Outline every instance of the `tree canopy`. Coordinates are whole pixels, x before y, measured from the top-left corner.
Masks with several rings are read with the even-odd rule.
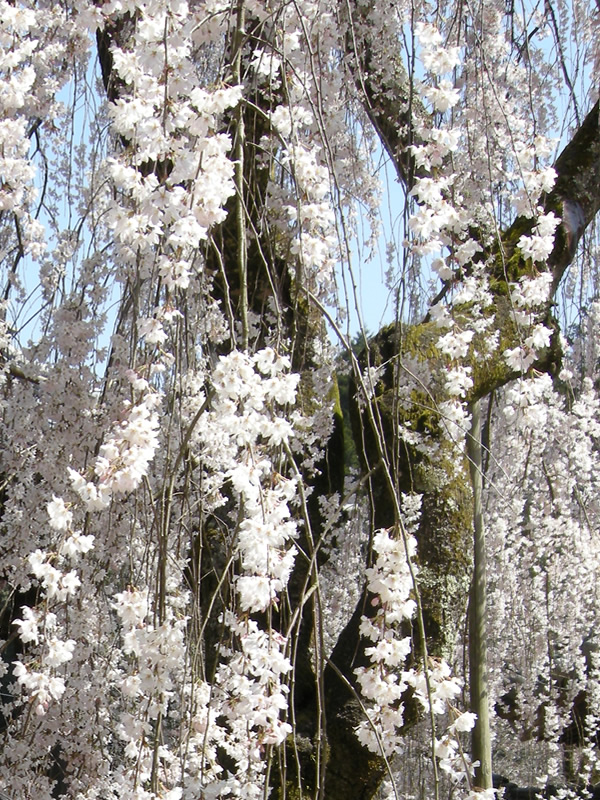
[[[437,2],[426,0],[95,0],[0,0],[0,764],[0,792],[13,800],[208,800],[212,798],[350,800],[452,796],[492,798],[492,761],[508,796],[587,792],[598,780],[600,713],[598,637],[600,375],[598,357],[600,251],[596,223],[600,202],[600,3],[580,0]],[[380,268],[372,255],[384,240],[387,290],[395,315],[390,325],[362,319],[359,286],[369,291]],[[395,176],[395,189],[387,197],[383,173]]]

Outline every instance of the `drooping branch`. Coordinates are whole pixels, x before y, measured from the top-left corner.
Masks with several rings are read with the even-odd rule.
[[[432,119],[416,94],[409,74],[399,54],[392,55],[383,65],[374,52],[373,22],[370,18],[371,5],[355,0],[346,0],[348,61],[365,110],[402,183],[409,190],[419,173],[411,153],[411,145],[421,144],[422,132],[432,127]],[[600,210],[600,101],[597,101],[562,152],[554,165],[557,175],[555,186],[544,200],[545,211],[554,211],[561,220],[556,236],[554,248],[547,262],[547,268],[553,272],[552,296],[556,290],[565,271],[573,259],[579,242],[586,228]],[[529,233],[534,223],[519,216],[500,236],[490,277],[501,283],[493,289],[499,295],[506,295],[506,281],[515,281],[531,272],[531,265],[515,252],[520,235]],[[504,383],[514,377],[508,373],[503,378]]]
[[[375,55],[373,42],[378,41],[378,36],[373,34],[372,5],[358,0],[346,0],[345,14],[347,18],[348,31],[346,36],[348,63],[362,101],[363,107],[395,169],[399,179],[409,190],[419,173],[409,146],[422,144],[421,132],[432,127],[432,119],[414,91],[413,83],[399,53],[388,54],[383,62]]]
[[[302,395],[307,405],[316,404],[313,370],[316,365],[314,352],[323,322],[312,306],[298,299],[300,295],[294,276],[292,257],[278,244],[282,237],[269,225],[267,212],[269,169],[256,154],[261,152],[261,141],[273,133],[270,118],[273,103],[282,102],[280,97],[253,86],[251,78],[242,74],[242,65],[265,35],[260,21],[248,13],[244,21],[241,10],[230,40],[222,46],[233,65],[235,83],[247,82],[245,95],[235,113],[222,115],[223,132],[233,131],[236,194],[226,205],[227,215],[222,223],[211,228],[209,244],[203,252],[204,270],[212,279],[213,299],[230,309],[231,339],[220,345],[222,352],[235,345],[234,321],[241,320],[241,347],[248,347],[248,313],[252,313],[266,335],[274,306],[277,310],[277,326],[282,329],[281,348],[289,347],[293,369],[303,374]],[[287,603],[259,623],[287,632],[294,609],[301,609],[290,636],[294,667],[294,682],[290,695],[294,732],[280,764],[272,766],[270,780],[274,795],[287,795],[301,784],[307,793],[317,790],[322,780],[325,747],[318,681],[313,662],[314,600],[307,590],[314,579],[317,557],[311,534],[311,524],[317,540],[322,519],[318,499],[334,490],[341,493],[344,473],[343,436],[338,423],[330,440],[330,449],[311,483],[312,495],[306,500],[306,523],[298,539],[299,554],[287,586]],[[201,517],[201,524],[192,533],[190,565],[185,577],[204,619],[205,672],[212,678],[219,655],[217,645],[223,628],[219,618],[226,602],[219,597],[221,578],[229,561],[224,555],[222,541],[212,522]],[[113,73],[112,46],[126,47],[131,31],[118,21],[98,35],[98,46],[108,99],[115,102],[128,89]],[[217,529],[226,522],[214,517]],[[164,179],[168,187],[170,175]],[[194,466],[187,464],[190,474]]]
[[[546,269],[553,273],[552,297],[566,270],[574,258],[578,244],[586,229],[600,209],[600,101],[597,101],[559,156],[554,165],[556,180],[553,188],[543,199],[543,206],[546,212],[554,212],[561,221],[556,231],[554,247],[546,263]],[[491,273],[492,280],[499,282],[499,294],[504,292],[502,284],[513,281],[533,272],[531,264],[518,252],[517,243],[521,236],[530,232],[535,222],[519,216],[501,235],[495,254],[494,264]]]
[[[408,353],[413,357],[430,358],[435,329],[424,322],[407,336],[406,331],[388,330],[377,338],[381,364],[390,364],[389,380],[385,377],[377,401],[381,426],[378,431],[390,445],[389,463],[394,470],[395,490],[424,494],[423,517],[419,537],[426,620],[432,652],[437,655],[447,649],[459,609],[452,609],[454,597],[460,597],[470,566],[465,545],[471,509],[468,488],[457,483],[439,483],[439,470],[446,467],[441,458],[434,466],[398,436],[399,410],[396,387],[407,377],[394,355]],[[368,23],[368,6],[355,3],[351,7],[348,50],[357,83],[363,90],[365,110],[404,184],[410,189],[417,174],[410,152],[410,144],[420,144],[419,132],[431,126],[431,121],[413,93],[409,76],[400,59],[395,57],[382,72],[365,34]],[[239,264],[235,215],[231,213],[212,241],[219,252],[219,263],[207,252],[209,271],[216,275],[220,268],[230,282],[223,291],[223,298],[250,295],[240,303],[260,315],[273,283],[283,289],[281,298],[289,307],[285,314],[297,336],[297,354],[309,349],[312,327],[307,315],[293,300],[293,287],[284,261],[274,247],[272,264],[264,258],[268,250],[252,238],[248,244],[247,289],[238,286],[231,266]],[[325,784],[328,798],[372,796],[383,773],[382,760],[363,751],[353,732],[362,712],[348,687],[331,674],[327,676],[326,697],[330,759]],[[563,222],[557,234],[557,244],[549,262],[558,282],[570,260],[583,230],[598,209],[591,182],[580,186],[579,165],[587,162],[579,158],[581,147],[591,159],[588,170],[598,180],[597,111],[594,125],[586,121],[574,138],[579,143],[557,161],[558,184],[547,200],[547,208],[559,208]],[[516,250],[516,244],[530,223],[519,220],[504,233],[495,261],[497,272],[492,290],[505,305],[506,332],[503,327],[497,368],[491,372],[489,363],[474,371],[474,396],[480,396],[514,376],[502,359],[502,352],[517,336],[507,300],[507,284],[532,271]],[[314,722],[307,719],[314,709],[315,679],[310,658],[310,603],[305,604],[307,614],[299,631],[295,697],[300,733],[314,736]],[[246,223],[258,232],[264,206],[266,175],[251,170],[252,158],[245,158],[240,167],[239,186],[247,186]],[[434,397],[415,395],[402,423],[411,418],[416,434],[438,435]],[[358,607],[333,654],[334,664],[349,681],[357,662],[354,634],[361,611]],[[268,134],[265,114],[247,105],[241,113],[249,147],[257,143],[257,132]],[[376,525],[391,525],[387,486],[374,492],[378,501]],[[307,566],[300,564],[289,585],[294,604],[304,590]],[[365,446],[367,469],[376,469],[381,455]],[[297,368],[310,367],[310,357],[295,362]],[[306,749],[306,762],[314,755],[310,741]],[[515,257],[508,272],[505,267],[507,254]],[[105,51],[110,50],[110,40],[98,40]],[[105,74],[105,82],[110,96],[110,74]],[[576,196],[581,190],[586,195],[580,203]],[[269,237],[262,228],[263,245]]]

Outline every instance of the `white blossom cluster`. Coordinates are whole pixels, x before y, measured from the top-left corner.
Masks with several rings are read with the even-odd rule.
[[[127,48],[112,47],[114,69],[127,90],[109,107],[114,134],[123,137],[134,151],[107,159],[106,167],[116,189],[125,199],[124,204],[113,204],[107,214],[107,223],[120,245],[120,255],[128,262],[135,262],[140,253],[152,254],[153,267],[170,288],[188,288],[194,267],[195,250],[213,225],[225,218],[224,204],[234,191],[234,165],[229,156],[231,141],[229,135],[216,133],[220,116],[241,101],[241,86],[221,86],[212,91],[198,85],[193,53],[199,21],[186,2],[155,1],[138,7],[135,33],[127,43]],[[123,11],[104,7],[105,21],[110,24],[112,16]],[[161,59],[148,57],[153,52],[162,54]],[[159,178],[161,168],[165,174]]]
[[[375,597],[376,612],[373,618],[362,616],[360,634],[374,643],[372,647],[366,648],[365,653],[371,660],[371,666],[358,668],[355,672],[362,696],[370,702],[367,719],[360,723],[356,731],[360,741],[373,752],[383,752],[388,756],[401,750],[402,744],[403,706],[402,698],[408,687],[407,674],[401,669],[411,651],[410,636],[398,637],[403,620],[411,620],[415,611],[415,603],[411,596],[413,585],[408,559],[413,559],[416,553],[416,540],[412,536],[405,541],[401,536],[393,538],[388,530],[383,529],[375,533],[373,547],[377,556],[374,566],[368,569],[368,589]]]
[[[259,352],[252,358],[236,351],[221,359],[213,375],[213,385],[216,391],[213,407],[198,424],[197,435],[206,438],[205,447],[212,449],[216,439],[220,439],[221,453],[226,456],[229,466],[222,473],[230,481],[244,511],[237,535],[236,554],[240,556],[243,572],[235,579],[241,611],[264,611],[275,601],[286,584],[294,562],[295,550],[289,544],[296,534],[296,525],[290,518],[289,504],[296,495],[295,482],[281,475],[273,482],[273,476],[278,474],[275,465],[269,457],[269,449],[289,444],[294,432],[292,424],[279,412],[279,408],[294,404],[298,375],[288,372],[289,361],[269,348]]]
[[[268,193],[268,206],[273,224],[277,226],[281,249],[285,248],[289,268],[294,269],[299,280],[321,299],[330,298],[334,292],[336,265],[347,260],[349,241],[341,220],[342,214],[351,217],[355,200],[360,199],[368,210],[376,203],[378,182],[370,170],[370,144],[348,134],[347,117],[350,108],[360,114],[351,85],[337,62],[340,42],[345,31],[336,12],[323,0],[307,0],[287,6],[284,14],[273,16],[270,3],[255,0],[251,11],[269,33],[260,43],[252,60],[249,80],[255,84],[261,95],[270,99],[269,119],[272,128],[260,143],[265,149],[259,165],[272,176]],[[280,85],[286,87],[283,95],[276,92]],[[318,81],[314,70],[318,64]],[[273,44],[265,46],[267,38]]]
[[[545,325],[535,321],[535,311],[544,305],[548,301],[552,280],[552,274],[548,272],[543,272],[534,278],[524,278],[512,289],[511,298],[513,305],[513,317],[522,335],[522,344],[514,348],[505,350],[503,354],[506,361],[510,368],[517,372],[525,373],[538,357],[538,351],[549,347],[552,331]],[[554,217],[551,226],[552,241],[556,221]]]
[[[136,489],[147,474],[149,465],[153,458],[159,443],[157,405],[161,402],[158,393],[148,392],[138,404],[125,403],[122,413],[122,419],[116,424],[101,447],[93,469],[95,480],[86,481],[85,477],[73,469],[69,470],[72,487],[76,491],[88,510],[96,510],[108,507],[113,493],[126,494]]]
[[[598,554],[595,541],[598,523],[597,482],[597,444],[600,433],[598,402],[589,379],[583,380],[569,406],[556,390],[548,375],[518,380],[506,388],[492,444],[497,461],[488,476],[505,502],[488,512],[486,523],[488,534],[488,558],[493,559],[494,571],[490,575],[489,598],[490,623],[493,629],[490,669],[494,694],[507,708],[506,691],[515,692],[522,710],[518,727],[535,731],[542,702],[548,742],[538,750],[536,772],[538,785],[559,780],[561,771],[559,739],[571,724],[570,704],[578,692],[585,691],[596,708],[595,665],[597,646],[597,584]],[[582,729],[581,769],[588,774],[595,769],[598,754],[584,742],[596,724],[595,710]],[[514,733],[509,723],[500,718],[494,721],[499,751]],[[505,750],[502,769],[518,772],[523,769],[522,754]],[[500,435],[509,429],[511,436],[505,439]],[[562,378],[569,380],[569,371],[565,368]],[[526,581],[527,593],[518,588]]]
[[[40,49],[40,29],[35,10],[16,6],[4,0],[0,6],[0,211],[16,213],[22,227],[22,246],[33,254],[39,255],[43,250],[43,229],[30,212],[36,193],[33,183],[35,169],[28,156],[30,147],[28,114],[32,89],[36,80],[36,70],[32,63],[32,58]]]
[[[389,530],[382,529],[374,534],[373,543],[376,559],[374,566],[367,570],[368,589],[374,596],[372,602],[376,610],[372,617],[362,616],[360,633],[374,644],[364,650],[371,662],[370,666],[357,668],[355,672],[361,695],[367,703],[366,718],[356,729],[357,737],[370,751],[390,757],[405,752],[404,715],[404,697],[409,688],[424,712],[443,718],[450,711],[451,721],[441,738],[436,738],[434,755],[453,783],[471,785],[474,767],[460,740],[459,734],[472,730],[476,717],[472,712],[458,712],[455,703],[462,690],[461,680],[452,675],[447,662],[429,659],[426,669],[406,666],[411,650],[411,637],[401,634],[408,620],[415,624],[414,580],[418,570],[414,562],[418,544],[410,532],[419,521],[421,496],[405,496],[403,500],[406,530],[403,537],[394,538]]]
[[[291,373],[289,359],[268,347],[252,355],[236,351],[220,358],[211,375],[210,406],[199,415],[192,440],[206,471],[206,482],[213,492],[222,492],[230,484],[239,509],[231,558],[239,559],[239,568],[233,582],[236,612],[226,611],[223,621],[237,645],[222,650],[222,663],[217,671],[216,685],[195,712],[200,728],[189,744],[202,767],[195,783],[207,798],[234,795],[251,799],[263,795],[266,768],[265,747],[281,744],[292,730],[286,719],[288,689],[284,682],[291,668],[286,652],[288,645],[285,635],[270,627],[262,631],[248,613],[267,612],[279,603],[295,561],[296,523],[291,516],[290,505],[297,502],[297,482],[281,473],[277,463],[295,435],[294,427],[282,412],[294,404],[299,376]],[[227,776],[214,756],[216,746],[224,748],[237,767]],[[214,505],[225,502],[223,496]]]

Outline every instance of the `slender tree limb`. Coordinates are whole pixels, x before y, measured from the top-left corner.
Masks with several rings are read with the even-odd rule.
[[[492,760],[488,689],[486,612],[487,602],[486,577],[486,546],[482,502],[483,483],[482,478],[481,409],[481,401],[477,400],[471,406],[472,418],[471,432],[467,437],[467,447],[473,496],[474,540],[474,569],[469,610],[469,654],[471,710],[478,715],[472,734],[472,758],[479,763],[475,773],[475,784],[482,789],[492,789]]]

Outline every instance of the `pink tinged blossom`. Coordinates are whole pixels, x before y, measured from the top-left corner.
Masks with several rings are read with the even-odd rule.
[[[275,110],[270,113],[271,121],[274,128],[279,132],[281,136],[287,139],[291,135],[293,123],[293,119],[289,109],[284,106],[278,106]]]
[[[455,252],[455,256],[461,267],[470,262],[471,262],[475,254],[482,251],[482,247],[479,242],[478,242],[473,239],[468,239],[459,246]]]
[[[467,732],[473,729],[477,718],[476,714],[467,711],[461,714],[450,727],[450,731],[463,732]]]
[[[451,396],[464,397],[473,385],[473,381],[470,375],[471,370],[470,367],[457,367],[450,370],[447,375],[445,384],[446,390]]]
[[[81,586],[81,582],[76,572],[71,570],[69,573],[62,575],[60,581],[61,595],[67,596],[74,595],[79,587]]]
[[[457,444],[464,441],[464,436],[469,427],[470,418],[464,403],[455,398],[454,399],[442,402],[438,406],[446,435]]]
[[[39,579],[49,598],[56,597],[60,600],[64,600],[70,594],[74,593],[79,584],[77,576],[73,572],[66,575],[46,561],[46,555],[38,550],[29,555],[29,560],[33,574]]]
[[[121,690],[124,696],[129,698],[133,698],[140,694],[141,694],[141,681],[139,675],[129,675],[123,682],[121,685]]]
[[[536,353],[530,349],[527,349],[521,346],[517,346],[517,347],[505,350],[503,354],[506,362],[510,369],[516,372],[526,372],[536,359]]]
[[[446,190],[449,182],[447,178],[435,179],[427,177],[423,177],[416,180],[414,185],[409,194],[418,198],[419,202],[428,204],[432,206],[442,202],[443,198],[442,192]]]
[[[382,662],[391,667],[398,666],[404,662],[409,654],[411,649],[411,642],[410,637],[406,637],[400,640],[393,638],[384,639],[379,642],[376,647],[368,648],[365,649],[365,654],[370,657],[373,662]]]
[[[265,576],[239,576],[236,581],[236,586],[242,611],[265,611],[277,598],[278,593],[282,590],[283,586],[282,581]]]
[[[69,528],[73,518],[72,512],[68,510],[62,498],[53,495],[53,499],[47,505],[47,511],[50,518],[49,525],[56,530],[65,530]]]
[[[44,654],[44,663],[48,666],[52,668],[58,667],[72,659],[76,643],[71,639],[62,641],[54,637],[47,642],[48,651]]]
[[[547,193],[551,191],[554,186],[557,177],[557,173],[554,167],[548,167],[540,172],[540,186],[541,192]]]
[[[552,251],[554,244],[554,239],[550,237],[544,237],[536,235],[532,236],[528,236],[522,235],[517,244],[523,255],[527,259],[531,259],[535,262],[544,261],[548,258]]]
[[[298,384],[300,379],[300,375],[295,373],[283,374],[271,380],[267,385],[267,395],[281,405],[294,404],[296,399],[296,393]]]
[[[458,681],[449,677],[436,684],[435,695],[436,700],[452,700],[460,693],[461,687]],[[444,709],[441,709],[442,714]]]
[[[525,309],[538,307],[548,300],[553,278],[551,272],[543,272],[535,278],[523,278],[519,283],[515,285],[511,293],[511,299],[514,304]]]
[[[548,258],[552,251],[554,246],[554,236],[556,228],[560,222],[559,218],[552,212],[538,216],[538,221],[532,232],[532,236],[528,236],[522,235],[517,244],[522,253],[525,258],[531,258],[534,262],[539,261],[544,261]]]
[[[470,344],[474,336],[474,332],[470,330],[464,331],[452,331],[439,338],[437,345],[439,350],[452,358],[463,358],[467,356]]]
[[[425,50],[422,54],[422,60],[424,65],[429,71],[435,75],[441,75],[452,71],[460,62],[460,51],[458,47],[453,46],[448,48],[437,47],[439,48]]]
[[[45,568],[46,564],[46,553],[38,549],[28,556],[31,569],[36,578],[40,578]]]
[[[14,619],[13,624],[18,626],[19,635],[23,643],[33,642],[37,645],[39,638],[39,632],[37,623],[38,619],[36,612],[25,605],[22,609],[23,619]]]
[[[426,69],[436,75],[440,75],[451,71],[460,63],[459,48],[454,46],[447,47],[443,47],[443,42],[442,35],[434,25],[419,22],[416,26],[416,36],[422,48],[421,58]]]
[[[77,532],[72,532],[70,536],[63,542],[62,551],[67,556],[74,558],[81,554],[84,554],[93,549],[95,537],[92,534],[84,535]]]
[[[443,258],[437,258],[433,260],[431,265],[433,270],[442,280],[447,280],[451,278],[453,274],[453,270],[452,269]]]
[[[444,760],[455,755],[456,749],[456,743],[450,739],[445,739],[443,740],[436,740],[435,745],[435,749],[434,751],[437,758]]]
[[[51,697],[55,700],[60,700],[64,693],[66,688],[64,680],[54,676],[52,676],[47,679],[47,683],[48,691]]]
[[[550,346],[550,342],[552,331],[541,324],[539,324],[533,327],[532,333],[525,339],[525,344],[529,347],[535,350],[546,348]]]
[[[415,34],[422,48],[440,47],[443,41],[441,33],[435,25],[419,21],[415,26]]]
[[[459,91],[455,89],[452,83],[447,80],[441,80],[437,87],[429,87],[425,89],[423,93],[425,97],[431,101],[436,111],[443,113],[456,105],[459,99],[460,95]]]
[[[448,328],[453,324],[447,307],[441,302],[440,302],[430,307],[429,312],[431,318],[438,328]]]
[[[167,335],[160,321],[156,319],[143,319],[138,322],[138,332],[140,337],[145,339],[146,343],[159,345],[163,344],[167,337]]]
[[[71,480],[73,487],[81,499],[86,505],[87,511],[97,511],[108,507],[110,503],[111,493],[110,488],[104,484],[100,484],[97,486],[91,482],[86,482],[83,477],[73,470],[69,470]],[[105,469],[108,470],[110,466],[110,462],[105,462]]]
[[[147,615],[149,607],[148,602],[148,593],[135,589],[129,589],[123,592],[115,594],[113,606],[125,627],[131,627],[143,622]]]

